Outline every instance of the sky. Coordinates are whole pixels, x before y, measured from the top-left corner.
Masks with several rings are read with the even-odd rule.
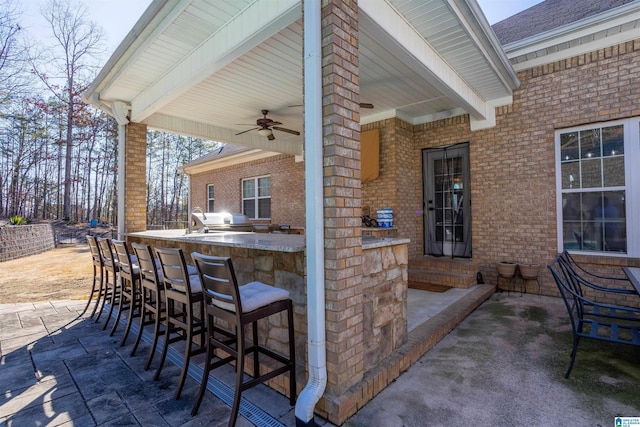
[[[151,2],[151,0],[79,0],[88,7],[88,19],[95,21],[102,26],[106,36],[106,42],[107,54],[103,61],[104,63],[125,37]],[[543,0],[477,0],[491,25],[541,2]],[[35,40],[40,40],[44,37],[49,37],[50,32],[48,24],[40,14],[40,8],[47,0],[17,0],[24,11],[20,24]],[[48,41],[42,45],[48,45]]]

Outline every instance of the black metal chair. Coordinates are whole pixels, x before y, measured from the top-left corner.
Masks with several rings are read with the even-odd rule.
[[[570,275],[574,273],[561,263],[562,256],[558,256],[547,266],[553,276],[567,309],[571,324],[573,339],[573,345],[570,363],[565,375],[565,379],[569,377],[575,363],[578,345],[582,337],[609,342],[640,346],[640,309],[636,308],[598,302],[585,297],[581,287],[583,283],[579,281],[572,281]]]
[[[110,334],[112,336],[115,332],[123,311],[128,309],[128,316],[124,334],[119,345],[124,347],[124,345],[129,334],[132,322],[134,318],[140,315],[141,296],[140,295],[140,271],[137,262],[137,258],[132,257],[125,241],[119,240],[111,240],[117,259],[119,270],[120,287],[121,287],[118,313]]]
[[[92,311],[90,317],[94,316],[103,298],[104,288],[103,289],[104,279],[104,266],[95,236],[87,235],[86,238],[89,245],[92,258],[93,270],[93,279],[92,288],[86,305],[80,316],[84,315],[87,311],[94,297],[95,297],[95,303]]]
[[[185,381],[191,356],[205,352],[206,326],[202,318],[204,314],[203,299],[200,282],[197,276],[189,276],[183,252],[180,248],[156,248],[163,275],[166,313],[165,324],[165,338],[160,362],[153,380],[158,380],[165,361],[169,344],[185,340],[185,347],[181,374],[175,394],[175,399],[179,398]],[[200,345],[193,349],[193,339],[196,335],[200,335]],[[194,304],[198,307],[199,314],[194,311]]]
[[[279,375],[289,372],[290,404],[294,406],[296,398],[295,355],[293,313],[293,306],[288,291],[258,282],[252,282],[239,287],[231,259],[227,257],[208,256],[197,253],[191,253],[199,273],[207,316],[207,355],[198,398],[192,410],[193,417],[197,414],[205,392],[210,371],[229,362],[235,361],[236,381],[234,399],[228,426],[234,426],[237,418],[242,392]],[[258,320],[286,311],[288,321],[289,357],[285,357],[259,344],[258,337]],[[275,363],[276,367],[261,375],[259,354],[266,356]],[[244,381],[245,356],[253,354],[253,370],[251,379]],[[246,348],[246,331],[248,325],[252,326],[252,344]],[[229,356],[214,362],[216,349],[220,349]],[[221,320],[227,323],[229,330],[222,329],[214,323]]]
[[[140,325],[134,346],[130,354],[131,356],[135,355],[141,339],[144,327],[153,324],[153,334],[151,348],[145,365],[144,370],[148,370],[152,362],[157,345],[159,336],[165,334],[161,329],[161,324],[165,321],[164,292],[164,283],[161,272],[159,270],[150,245],[133,242],[132,247],[137,257],[140,273],[140,285],[141,296],[140,319]]]
[[[111,241],[111,239],[98,237],[97,240],[98,245],[103,262],[105,275],[104,279],[105,293],[102,304],[101,312],[103,311],[106,301],[109,300],[109,310],[107,314],[107,318],[102,329],[106,329],[111,318],[115,305],[119,302],[120,286],[120,282],[118,279],[118,264],[115,258]]]

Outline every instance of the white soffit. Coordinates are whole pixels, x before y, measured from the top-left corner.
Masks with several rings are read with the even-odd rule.
[[[271,37],[283,28],[295,22],[301,15],[299,0],[276,1],[272,0],[261,0],[253,3],[229,20],[195,49],[190,52],[156,81],[132,100],[132,121],[142,121],[197,83],[223,68],[258,44]]]
[[[504,49],[514,67],[518,71],[545,64],[550,63],[640,38],[640,2],[632,2],[605,12],[535,36],[505,45]]]
[[[269,110],[269,118],[282,123],[281,127],[303,132],[303,108],[290,106],[303,104],[302,77],[302,39],[301,2],[297,0],[154,0],[132,31],[118,48],[85,95],[102,108],[121,102],[131,105],[131,121],[147,124],[150,128],[269,151],[301,155],[303,137],[274,130],[276,140],[270,141],[253,131],[237,135],[255,127],[262,110]],[[360,56],[360,102],[372,103],[376,108],[360,110],[361,124],[396,117],[414,125],[470,112],[473,119],[490,122],[494,114],[494,101],[508,99],[517,84],[515,73],[501,49],[491,38],[492,33],[475,0],[360,0]]]

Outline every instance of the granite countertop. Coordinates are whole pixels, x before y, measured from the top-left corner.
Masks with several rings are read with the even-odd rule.
[[[142,237],[184,242],[189,242],[254,249],[284,252],[300,252],[305,250],[305,241],[303,235],[276,234],[245,232],[223,231],[210,231],[207,233],[196,233],[186,234],[186,230],[151,230],[151,231],[128,233],[128,236]]]
[[[253,249],[286,252],[302,252],[306,248],[304,235],[286,234],[277,234],[227,231],[211,231],[207,233],[198,233],[186,234],[186,230],[149,230],[149,231],[129,233],[127,235],[132,237],[151,238],[162,240],[199,243]],[[364,236],[362,240],[362,248],[366,249],[410,243],[410,239],[402,238],[381,238]]]

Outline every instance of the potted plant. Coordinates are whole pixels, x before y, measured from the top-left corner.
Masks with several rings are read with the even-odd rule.
[[[515,271],[517,264],[512,262],[507,261],[497,262],[498,273],[500,276],[507,277],[512,277],[515,275]]]
[[[520,273],[521,277],[525,279],[536,279],[539,273],[540,264],[536,263],[533,263],[529,264],[519,264],[518,266]]]

